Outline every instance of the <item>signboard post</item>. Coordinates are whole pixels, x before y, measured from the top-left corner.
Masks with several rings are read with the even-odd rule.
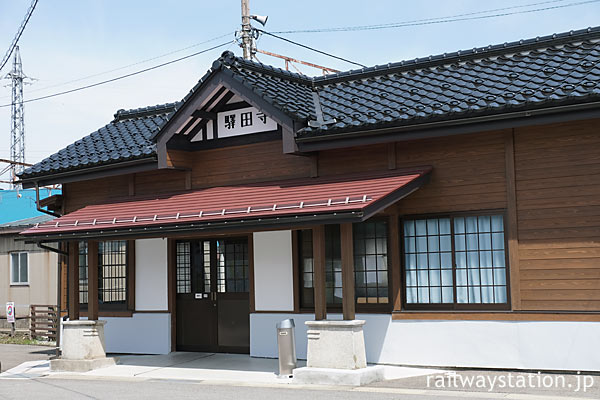
[[[7,302],[6,305],[6,310],[7,322],[12,324],[11,325],[11,336],[14,337],[15,335],[15,309],[14,302]]]

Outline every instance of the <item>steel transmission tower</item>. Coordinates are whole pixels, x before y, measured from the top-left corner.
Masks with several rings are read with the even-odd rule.
[[[4,78],[10,80],[12,89],[11,117],[10,159],[12,162],[10,169],[12,188],[17,189],[18,185],[14,183],[17,179],[17,174],[23,172],[25,160],[25,137],[24,116],[23,93],[23,87],[24,81],[27,77],[23,73],[21,59],[18,46],[16,46],[14,51],[13,66],[11,71]]]

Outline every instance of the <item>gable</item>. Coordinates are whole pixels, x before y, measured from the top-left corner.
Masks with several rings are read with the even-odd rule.
[[[182,106],[156,136],[159,168],[169,168],[167,150],[172,149],[190,151],[198,151],[203,149],[225,147],[282,139],[283,145],[282,152],[295,152],[294,132],[297,128],[293,119],[272,105],[252,89],[235,79],[230,71],[219,69],[208,73],[183,101]]]
[[[233,96],[231,100],[224,105],[220,110],[216,110],[203,121],[202,118],[193,119],[188,128],[184,128],[178,133],[181,135],[189,135],[189,141],[192,143],[198,143],[209,144],[217,142],[224,142],[218,139],[222,139],[253,135],[260,133],[280,132],[279,126],[277,122],[260,110],[244,101],[237,96]],[[246,142],[252,142],[253,138],[247,137]],[[202,126],[199,130],[194,128],[194,126]]]

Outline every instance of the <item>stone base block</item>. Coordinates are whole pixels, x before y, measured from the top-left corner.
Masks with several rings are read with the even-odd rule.
[[[106,358],[105,346],[104,329],[106,321],[78,320],[68,321],[63,322],[62,351],[61,359],[70,360],[90,360]]]
[[[384,380],[384,366],[369,366],[369,367],[353,370],[348,370],[329,368],[314,368],[308,367],[298,368],[293,371],[293,383],[298,384],[342,385],[347,386],[360,386]]]
[[[97,369],[116,365],[116,359],[112,357],[107,357],[103,358],[100,358],[88,360],[59,359],[50,360],[50,370],[53,372],[86,372]]]
[[[307,367],[316,368],[335,368],[349,370],[355,370],[367,367],[363,330],[364,320],[341,321],[339,320],[322,320],[320,321],[306,321],[308,345],[307,352]]]

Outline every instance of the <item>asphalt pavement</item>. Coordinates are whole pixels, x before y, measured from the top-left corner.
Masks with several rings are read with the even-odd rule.
[[[26,361],[47,360],[51,356],[55,354],[55,350],[53,347],[25,345],[9,344],[0,344],[0,373],[15,367]]]
[[[14,400],[27,399],[59,399],[63,400],[78,399],[203,399],[236,400],[242,399],[277,400],[301,400],[305,399],[350,400],[372,399],[377,400],[405,399],[426,400],[485,399],[543,400],[588,399],[598,397],[580,396],[570,394],[566,396],[558,393],[532,394],[522,393],[502,393],[429,390],[383,387],[361,387],[357,388],[341,387],[307,387],[272,385],[267,384],[253,385],[232,384],[196,381],[129,379],[105,378],[85,379],[69,377],[27,379],[9,378],[0,379],[0,399]]]
[[[408,373],[401,379],[394,379],[362,387],[335,387],[299,385],[265,379],[257,379],[255,375],[266,369],[272,376],[273,360],[251,359],[237,359],[235,355],[216,355],[212,358],[193,353],[175,353],[168,356],[123,357],[121,368],[114,376],[101,375],[101,370],[79,375],[67,374],[49,374],[43,372],[45,363],[34,360],[47,360],[53,353],[54,349],[40,346],[0,345],[0,359],[3,371],[25,362],[31,367],[25,369],[26,373],[5,374],[0,380],[0,399],[187,399],[253,399],[268,400],[325,399],[329,400],[380,399],[498,399],[532,400],[571,399],[600,399],[600,376],[587,374],[554,374],[548,373],[480,370],[460,371],[426,370]],[[135,374],[124,373],[133,368]],[[202,364],[210,360],[210,366]]]
[[[368,386],[383,388],[399,388],[405,390],[422,390],[442,392],[452,391],[457,392],[468,392],[475,396],[479,393],[483,395],[504,393],[508,395],[521,396],[534,396],[564,398],[583,398],[600,399],[600,378],[599,374],[579,373],[560,373],[487,370],[451,370],[424,376],[417,376],[391,380],[375,383]]]

